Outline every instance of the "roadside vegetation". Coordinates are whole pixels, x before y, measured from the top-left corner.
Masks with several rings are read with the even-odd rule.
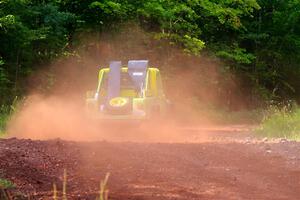
[[[48,67],[58,60],[72,60],[70,71],[79,71],[77,77],[84,77],[84,73],[90,69],[91,63],[82,61],[87,58],[97,65],[104,65],[111,59],[121,59],[126,60],[137,57],[148,58],[154,52],[161,56],[154,60],[149,60],[159,66],[167,80],[171,76],[175,63],[180,69],[175,70],[180,71],[197,69],[197,80],[190,81],[197,84],[192,95],[202,101],[211,101],[200,93],[199,87],[207,89],[206,95],[213,93],[213,99],[219,100],[213,103],[217,110],[223,110],[225,114],[220,113],[220,118],[229,114],[235,120],[233,113],[239,113],[237,118],[244,116],[255,119],[258,110],[268,107],[266,102],[272,100],[278,102],[289,100],[300,101],[300,0],[273,1],[267,0],[251,0],[247,1],[225,0],[192,0],[188,1],[148,0],[135,1],[127,0],[106,0],[102,1],[92,0],[64,0],[60,1],[50,0],[44,1],[26,0],[2,0],[0,6],[0,134],[4,133],[4,127],[11,113],[10,106],[14,100],[15,96],[24,97],[29,90],[37,90],[43,94],[49,94],[52,88],[65,86],[66,92],[72,86],[83,93],[86,88],[80,88],[86,80],[77,79],[70,81],[59,82],[59,77],[69,73],[63,72],[66,64],[56,71]],[[217,78],[213,78],[203,71],[214,71],[208,64],[201,67],[194,61],[201,60],[205,57],[218,61]],[[286,115],[280,112],[272,117],[264,119],[263,125],[270,126],[270,121]],[[136,26],[144,36],[140,41],[136,36]],[[177,85],[171,89],[178,89],[179,96],[183,90]],[[180,50],[180,54],[170,50],[170,46]],[[124,36],[123,40],[114,42],[119,35]],[[113,50],[119,54],[108,55]],[[254,110],[247,114],[247,110]],[[142,51],[141,46],[146,47]]]
[[[0,187],[1,189],[5,189],[14,188],[15,186],[12,182],[6,179],[4,179],[0,178]]]
[[[300,109],[299,107],[289,108],[287,107],[275,108],[274,107],[269,109],[261,123],[260,127],[256,130],[256,133],[260,136],[272,138],[282,138],[294,140],[300,140]]]
[[[57,200],[59,199],[66,200],[68,199],[67,194],[67,172],[68,171],[64,170],[63,181],[63,185],[62,192],[58,192],[56,184],[53,184],[53,200]],[[3,200],[11,200],[10,196],[8,195],[6,191],[8,190],[16,187],[14,183],[6,179],[0,178],[0,199]],[[96,197],[96,200],[108,200],[108,196],[109,190],[107,189],[107,185],[110,174],[108,172],[105,176],[105,178],[100,182],[99,193]],[[26,195],[29,197],[26,199],[31,200],[30,195]],[[25,198],[26,197],[22,198],[23,199],[25,199]]]
[[[250,103],[257,107],[257,98],[279,100],[289,98],[297,100],[300,96],[300,69],[299,65],[300,57],[300,0],[279,1],[259,0],[241,1],[229,0],[204,0],[200,1],[192,0],[187,2],[183,1],[153,0],[132,1],[128,0],[107,0],[103,1],[87,0],[39,1],[3,0],[0,7],[0,41],[2,45],[0,51],[0,104],[8,104],[13,101],[14,97],[24,95],[28,89],[27,78],[39,70],[61,57],[72,57],[79,62],[82,58],[83,54],[98,61],[100,57],[107,62],[107,59],[101,45],[107,38],[111,39],[120,34],[123,26],[127,26],[128,22],[136,24],[151,37],[144,41],[144,46],[150,46],[149,52],[159,50],[165,42],[170,45],[176,44],[182,49],[184,54],[198,57],[205,52],[212,58],[216,57],[222,60],[221,71],[230,71],[239,78],[240,86],[233,91],[225,91],[229,100],[231,93],[251,99]],[[37,78],[34,83],[36,87],[44,86],[41,90],[47,93],[57,74],[48,71],[44,77]],[[134,45],[119,43],[112,48],[124,49],[123,54],[128,56],[128,51],[133,51],[129,48]],[[218,82],[210,83],[223,85],[229,84],[230,77],[225,72]],[[165,73],[172,70],[168,64]],[[85,41],[86,37],[95,38],[90,41]],[[186,68],[186,63],[183,63],[182,68]],[[206,78],[199,74],[199,79]],[[134,30],[130,27],[131,34]],[[169,53],[164,49],[164,54]]]
[[[9,106],[2,105],[0,108],[0,139],[2,135],[3,136],[5,132],[6,123],[7,123],[10,117],[10,110]]]
[[[0,138],[5,135],[5,132],[8,121],[10,120],[13,114],[17,112],[18,108],[22,101],[23,100],[19,100],[16,96],[10,105],[4,105],[6,104],[0,105]]]
[[[0,199],[3,200],[8,200],[12,199],[6,191],[9,189],[15,188],[15,185],[10,181],[6,179],[0,178]]]
[[[96,198],[96,200],[106,200],[110,199],[108,197],[109,190],[107,189],[107,185],[110,174],[108,172],[105,177],[100,183],[99,194]],[[53,200],[59,200],[57,199],[67,200],[67,172],[68,171],[64,170],[63,182],[63,186],[62,191],[61,198],[59,197],[57,188],[56,184],[53,184]]]

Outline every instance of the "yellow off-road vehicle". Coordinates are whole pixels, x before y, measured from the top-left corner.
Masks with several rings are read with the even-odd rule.
[[[148,67],[148,60],[130,60],[127,66],[122,66],[120,61],[116,61],[110,62],[109,68],[103,68],[99,71],[97,88],[95,92],[88,92],[86,102],[87,110],[99,119],[110,120],[137,120],[154,119],[162,117],[165,115],[169,104],[166,98],[163,90],[161,77],[159,69],[151,67]]]

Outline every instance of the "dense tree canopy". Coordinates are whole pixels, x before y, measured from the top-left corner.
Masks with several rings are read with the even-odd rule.
[[[22,95],[24,87],[23,81],[40,66],[48,63],[63,55],[74,55],[81,44],[79,35],[85,33],[93,33],[97,35],[107,32],[117,32],[120,25],[130,22],[135,22],[145,31],[152,34],[155,40],[168,41],[181,47],[184,53],[197,56],[204,52],[208,52],[210,56],[219,58],[223,60],[223,69],[230,71],[242,78],[249,92],[249,96],[253,95],[262,97],[266,100],[300,99],[300,0],[248,0],[244,1],[236,0],[189,0],[185,1],[179,0],[174,1],[166,0],[84,0],[46,0],[42,1],[32,0],[0,0],[0,103],[8,103],[17,95]]]

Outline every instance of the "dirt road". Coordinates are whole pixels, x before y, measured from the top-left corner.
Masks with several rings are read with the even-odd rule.
[[[247,132],[239,130],[231,131],[226,129],[205,131],[193,128],[182,130],[186,136],[186,141],[182,143],[167,143],[107,142],[103,141],[95,142],[74,142],[59,140],[37,141],[21,139],[0,139],[0,177],[8,179],[15,183],[17,187],[12,193],[30,194],[32,199],[52,199],[52,184],[56,183],[61,192],[63,171],[65,168],[68,174],[67,191],[69,199],[94,199],[99,190],[99,183],[108,171],[110,175],[108,186],[109,190],[109,199],[123,200],[127,199],[138,200],[160,200],[176,199],[180,200],[203,199],[213,200],[217,199],[236,200],[240,199],[269,200],[295,200],[300,199],[300,144],[283,140],[275,142],[253,139]],[[204,132],[206,140],[200,140]]]

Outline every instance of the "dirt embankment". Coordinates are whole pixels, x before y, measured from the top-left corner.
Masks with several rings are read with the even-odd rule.
[[[52,199],[52,184],[56,183],[60,192],[62,188],[63,170],[67,170],[68,178],[67,187],[69,199],[94,199],[99,190],[99,183],[108,171],[111,175],[108,182],[109,193],[109,199],[116,199],[120,200],[129,199],[160,199],[164,200],[171,199],[185,200],[198,199],[242,199],[269,200],[282,199],[295,200],[300,199],[300,144],[286,141],[277,143],[257,141],[249,139],[234,141],[229,139],[224,142],[207,141],[203,143],[140,143],[122,142],[118,143],[104,142],[69,142],[60,140],[40,141],[13,139],[0,139],[0,176],[14,182],[17,186],[17,190],[23,194],[30,194],[32,199]]]

